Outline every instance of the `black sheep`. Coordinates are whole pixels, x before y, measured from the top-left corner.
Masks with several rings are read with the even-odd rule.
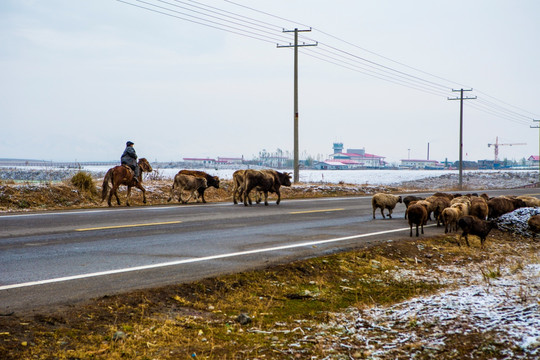
[[[467,246],[470,247],[468,240],[468,234],[479,236],[481,241],[481,247],[484,248],[484,243],[488,234],[492,229],[497,227],[497,223],[493,220],[489,221],[479,219],[474,216],[467,215],[462,217],[458,220],[458,225],[462,230],[463,232],[460,236],[460,240],[464,235],[466,242]],[[460,247],[460,243],[458,240],[458,244]]]
[[[412,201],[424,200],[425,199],[424,197],[414,196],[410,195],[403,198],[403,202],[405,205],[407,210]],[[405,211],[405,220],[407,217],[407,211]]]
[[[412,237],[412,229],[413,225],[416,225],[416,236],[419,237],[419,225],[421,228],[421,233],[424,234],[423,226],[427,223],[428,213],[426,207],[420,204],[416,204],[409,205],[408,212],[408,222],[410,226],[410,237]]]

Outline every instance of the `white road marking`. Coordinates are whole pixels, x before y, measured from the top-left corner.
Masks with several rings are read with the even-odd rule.
[[[193,258],[162,263],[113,270],[84,274],[70,276],[8,285],[0,286],[0,291],[18,288],[27,287],[62,282],[81,279],[138,271],[179,265],[234,257],[296,248],[303,247],[310,247],[316,245],[331,243],[356,239],[378,235],[381,235],[410,230],[410,227],[397,229],[349,236],[331,239],[312,241],[294,244],[236,252],[209,256],[197,258]],[[436,224],[424,226],[427,227],[435,226]]]

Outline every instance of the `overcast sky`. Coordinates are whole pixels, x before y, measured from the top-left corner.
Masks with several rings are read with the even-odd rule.
[[[332,153],[332,142],[342,142],[345,148],[365,148],[367,153],[383,156],[391,163],[404,159],[426,159],[429,142],[431,159],[456,161],[459,156],[459,102],[446,99],[460,95],[451,89],[475,89],[464,94],[478,99],[464,101],[464,160],[494,159],[494,150],[487,143],[526,144],[500,147],[499,157],[519,160],[539,153],[539,131],[531,119],[540,119],[539,85],[540,81],[540,1],[532,0],[419,1],[311,0],[210,0],[192,1],[124,0],[130,4],[112,0],[4,0],[0,2],[0,158],[20,158],[65,161],[117,160],[129,139],[134,142],[138,155],[153,161],[173,161],[188,157],[255,157],[261,150],[293,152],[293,48],[277,48],[292,41],[292,35],[281,30],[313,28],[311,32],[300,33],[302,42],[319,46],[299,48],[299,89],[300,153],[325,158]]]

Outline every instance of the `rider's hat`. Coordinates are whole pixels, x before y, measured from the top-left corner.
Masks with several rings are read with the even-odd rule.
[[[130,146],[135,144],[134,143],[130,141],[127,141],[126,144],[126,146]]]

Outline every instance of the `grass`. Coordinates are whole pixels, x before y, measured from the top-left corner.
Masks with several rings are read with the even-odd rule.
[[[421,277],[400,277],[395,274],[402,270],[413,270],[420,274],[435,269],[438,264],[446,263],[480,269],[489,277],[501,272],[501,267],[492,267],[500,261],[501,266],[511,251],[516,257],[516,247],[507,247],[507,240],[490,239],[489,254],[476,248],[466,249],[460,248],[446,236],[409,241],[396,241],[365,249],[310,259],[264,269],[206,279],[197,282],[113,296],[106,296],[82,306],[73,306],[66,310],[27,316],[0,316],[0,340],[0,358],[5,359],[194,359],[256,359],[323,358],[334,353],[336,359],[351,353],[362,359],[365,353],[361,346],[353,352],[328,343],[328,339],[343,331],[329,325],[335,314],[352,309],[389,305],[411,298],[436,292],[446,286],[438,280],[442,273],[428,279]],[[447,345],[446,351],[457,351],[458,357],[473,352],[478,359],[495,358],[501,348],[491,336],[475,333],[458,337]],[[429,331],[420,328],[417,320],[412,316],[406,326],[413,331]],[[537,255],[539,245],[532,243],[527,250]],[[527,256],[518,252],[522,262],[530,261]],[[412,259],[423,259],[420,263]],[[466,340],[474,336],[476,340]]]

